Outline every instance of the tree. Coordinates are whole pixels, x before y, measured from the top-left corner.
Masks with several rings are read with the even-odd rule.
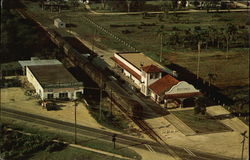
[[[217,74],[212,73],[208,73],[208,76],[207,74],[209,81],[209,86],[210,86],[212,82],[216,81],[217,75]]]
[[[213,26],[209,26],[208,29],[208,35],[213,47],[214,47],[217,33],[217,29]]]
[[[189,29],[185,29],[184,32],[184,40],[183,38],[184,48],[186,45],[190,45],[192,40],[192,35],[190,27]]]
[[[199,0],[194,0],[194,3],[193,3],[196,9],[199,5],[201,3],[197,1]]]
[[[194,112],[194,114],[197,114],[202,113],[200,114],[205,115],[206,111],[206,102],[205,98],[206,97],[200,96],[196,99],[195,103]]]
[[[119,0],[121,1],[114,0],[110,0],[108,1],[107,2],[107,3],[112,10],[114,9],[117,10],[121,11],[125,11],[129,12],[133,10],[133,11],[137,11],[142,9],[144,4],[145,4],[145,0]]]
[[[101,0],[102,4],[102,9],[105,9],[106,3],[106,1],[105,0]]]
[[[69,1],[71,5],[74,9],[75,11],[75,8],[79,6],[79,1],[77,0],[69,0]]]
[[[178,0],[171,0],[172,2],[172,7],[174,11],[175,11],[178,6]]]
[[[228,58],[228,54],[229,50],[230,41],[234,39],[233,38],[237,32],[237,28],[236,25],[232,24],[233,23],[228,23],[225,30],[224,29],[225,33],[226,40],[227,46],[227,53],[226,58]]]
[[[181,6],[182,8],[186,8],[187,2],[187,0],[181,0]]]

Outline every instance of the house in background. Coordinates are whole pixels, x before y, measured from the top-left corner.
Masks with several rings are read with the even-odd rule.
[[[146,96],[150,96],[155,102],[160,103],[167,103],[171,101],[176,101],[181,107],[184,100],[190,98],[200,95],[199,90],[195,89],[192,85],[184,81],[179,81],[173,76],[176,76],[176,72],[172,71],[158,63],[154,61],[140,52],[124,52],[122,53],[115,53],[111,59],[115,62],[115,66],[120,69],[123,74],[131,79],[135,86],[140,89],[141,93]]]

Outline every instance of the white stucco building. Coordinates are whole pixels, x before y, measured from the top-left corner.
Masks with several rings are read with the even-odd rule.
[[[194,97],[200,94],[199,90],[195,89],[192,85],[184,81],[179,81],[172,75],[175,75],[175,71],[171,71],[143,54],[144,53],[136,52],[130,53],[126,52],[124,53],[115,53],[111,59],[115,62],[115,66],[119,68],[125,76],[129,77],[140,90],[142,94],[146,96],[150,96],[152,99],[158,103],[166,103],[170,100],[177,99],[181,107],[183,100],[192,97]]]
[[[26,67],[30,66],[34,66],[49,65],[57,65],[62,64],[61,62],[56,59],[40,59],[37,57],[31,57],[31,59],[29,60],[22,60],[17,62],[21,65],[23,72],[23,74],[26,75]]]
[[[75,99],[79,97],[83,94],[83,84],[82,82],[78,82],[71,74],[62,64],[58,64],[60,65],[47,65],[27,66],[26,69],[26,75],[28,80],[34,87],[36,91],[36,94],[38,94],[42,100],[49,99],[67,99],[65,98],[71,99]]]

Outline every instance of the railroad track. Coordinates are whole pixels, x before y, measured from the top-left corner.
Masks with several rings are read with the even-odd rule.
[[[115,101],[116,106],[118,106],[121,111],[125,114],[136,124],[140,127],[145,134],[146,134],[156,142],[164,149],[165,153],[167,153],[173,157],[175,159],[180,159],[177,155],[170,147],[170,146],[165,143],[161,138],[144,120],[137,118],[134,117],[130,115],[124,107],[119,103],[117,101],[113,100],[114,103]],[[25,17],[30,19],[34,21],[38,26],[38,27],[44,31],[49,35],[48,37],[55,43],[53,38],[51,36],[49,31],[48,33],[48,28],[44,27],[40,22],[36,21],[34,17],[33,16],[28,14],[24,9],[17,9],[18,13]],[[76,63],[73,58],[68,56],[70,55],[64,55],[70,59],[69,61],[70,61],[75,64]],[[82,62],[78,60],[77,62],[79,63]],[[89,76],[92,78],[94,77]],[[78,66],[77,63],[76,65]],[[102,74],[101,72],[100,74]]]
[[[111,100],[114,102],[115,102],[116,106],[118,106],[122,112],[123,112],[136,124],[141,128],[143,132],[158,143],[163,147],[164,147],[167,152],[174,157],[176,157],[173,159],[180,159],[172,149],[156,134],[145,121],[137,118],[134,118],[132,114],[132,117],[123,106],[115,100]],[[23,17],[30,19],[35,22],[38,26],[40,28],[48,34],[49,34],[46,27],[43,26],[40,22],[36,21],[34,17],[26,12],[24,9],[16,9],[19,14]],[[53,39],[50,34],[49,37],[54,43]],[[73,59],[70,61],[75,64]],[[66,57],[68,57],[67,54]],[[71,57],[68,58],[71,59]],[[167,146],[167,150],[166,148]]]
[[[161,146],[164,150],[165,151],[175,159],[181,159],[170,147],[170,146],[166,144],[164,140],[162,140],[162,139],[148,124],[142,119],[136,118],[127,113],[127,110],[125,108],[115,101],[112,100],[119,109],[124,113],[138,126],[139,126],[142,131],[147,135]]]

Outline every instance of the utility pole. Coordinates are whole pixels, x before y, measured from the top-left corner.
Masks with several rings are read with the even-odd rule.
[[[103,90],[102,86],[103,88],[102,79],[102,72],[100,75],[100,96],[99,109],[99,120],[103,119],[102,118],[102,108],[101,110],[102,104],[102,88]]]
[[[200,63],[200,52],[201,48],[200,50],[201,42],[200,40],[198,43],[198,52],[197,65],[197,79],[199,79],[199,75]]]
[[[75,100],[74,103],[74,109],[75,113],[74,111],[75,117],[75,126],[74,124],[75,132],[75,139],[74,140],[76,145],[77,143],[77,130],[76,125],[77,127],[76,113],[76,108],[78,104],[77,100]]]
[[[94,55],[94,48],[95,42],[96,28],[94,26],[93,37],[92,48],[92,52]]]
[[[243,137],[243,139],[241,143],[242,143],[242,147],[241,160],[243,160],[244,148],[245,138],[249,138],[246,136],[247,131],[245,131],[242,133],[241,134]]]
[[[115,149],[116,136],[116,134],[113,134],[112,136],[113,148]]]
[[[161,47],[160,58],[160,62],[162,62],[162,58],[163,50],[163,33],[161,33]]]
[[[112,117],[112,87],[110,91],[111,92],[110,95],[110,114]]]

